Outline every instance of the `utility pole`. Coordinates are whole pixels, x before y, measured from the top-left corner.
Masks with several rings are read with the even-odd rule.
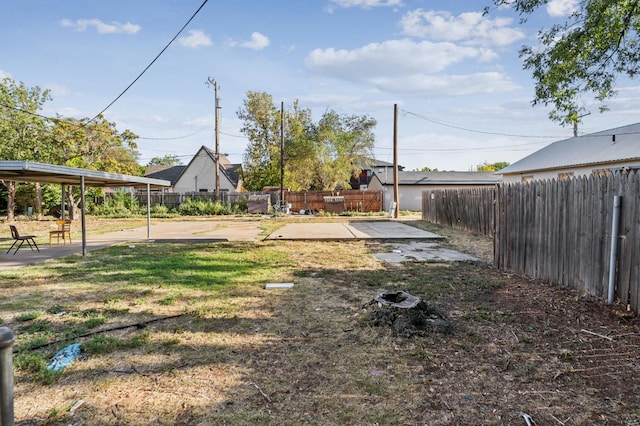
[[[398,150],[398,105],[394,103],[394,117],[393,140],[394,166],[394,197],[395,205],[394,218],[399,218],[399,211],[400,207],[399,198],[399,191]]]
[[[209,87],[214,86],[215,106],[215,193],[216,201],[220,201],[220,160],[219,137],[219,116],[221,107],[220,102],[218,95],[218,91],[219,87],[216,81],[213,78],[209,77],[205,84]]]
[[[590,112],[586,113],[577,117],[573,124],[573,135],[574,137],[578,137],[578,120],[579,120],[584,117],[590,115]]]
[[[281,113],[280,134],[281,138],[280,143],[280,208],[284,210],[284,103],[285,102],[281,101]]]

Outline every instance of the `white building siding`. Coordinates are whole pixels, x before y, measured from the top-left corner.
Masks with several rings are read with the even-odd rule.
[[[564,169],[548,170],[539,170],[535,171],[509,174],[503,174],[503,183],[513,183],[531,180],[547,180],[563,178],[568,175],[579,176],[589,176],[593,173],[598,171],[610,169],[619,169],[623,167],[631,167],[635,168],[640,167],[640,161],[630,161],[632,162],[602,164],[568,168]]]

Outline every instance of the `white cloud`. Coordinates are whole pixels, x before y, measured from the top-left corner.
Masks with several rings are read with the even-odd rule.
[[[481,94],[489,94],[513,91],[519,88],[505,74],[494,72],[488,72],[465,75],[437,75],[415,74],[400,78],[392,76],[374,79],[373,83],[385,91],[396,93],[403,93],[422,96],[454,97]]]
[[[311,52],[305,60],[306,67],[313,72],[351,80],[368,80],[372,78],[390,75],[400,76],[418,73],[433,73],[442,71],[452,64],[458,63],[466,59],[486,59],[492,57],[491,50],[460,46],[448,42],[438,43],[433,43],[429,41],[416,42],[408,39],[386,41],[382,43],[373,43],[354,50],[316,49]]]
[[[309,54],[305,60],[306,68],[314,73],[342,80],[368,84],[381,91],[406,95],[457,96],[504,92],[515,90],[517,86],[506,74],[498,72],[481,72],[470,74],[442,74],[446,69],[465,60],[484,61],[495,58],[495,53],[489,49],[460,46],[449,42],[435,43],[427,41],[417,42],[406,39],[393,40],[378,44],[370,44],[354,50],[316,49]]]
[[[261,50],[269,46],[270,42],[269,38],[258,32],[253,32],[251,35],[251,40],[240,43],[238,46],[255,50]]]
[[[232,39],[227,39],[226,44],[230,47],[240,47],[247,48],[255,50],[260,50],[265,48],[270,45],[270,41],[267,37],[262,34],[258,32],[253,32],[251,35],[251,39],[247,41],[240,41]]]
[[[12,78],[11,74],[0,69],[0,80],[6,78]]]
[[[546,8],[548,14],[553,17],[569,16],[572,13],[578,10],[579,6],[579,0],[550,0]]]
[[[92,26],[100,34],[113,34],[118,33],[131,34],[135,34],[139,32],[141,28],[139,25],[132,24],[128,22],[124,23],[113,21],[109,23],[106,23],[98,19],[81,19],[74,21],[68,19],[64,19],[60,22],[63,27],[72,28],[78,31],[85,31]]]
[[[68,88],[62,85],[55,83],[49,83],[45,85],[46,88],[51,91],[51,93],[54,98],[64,96],[69,96],[71,93]]]
[[[436,40],[462,42],[472,45],[486,45],[505,46],[525,37],[524,33],[517,29],[510,27],[512,20],[505,18],[491,19],[479,12],[468,12],[455,16],[445,11],[426,11],[422,9],[417,9],[405,14],[401,19],[400,24],[405,35]]]
[[[201,30],[189,30],[189,35],[178,39],[179,44],[186,47],[195,49],[201,47],[208,46],[212,44],[212,39]]]
[[[332,3],[340,7],[345,8],[357,7],[365,9],[376,7],[393,7],[403,5],[402,0],[331,0]]]

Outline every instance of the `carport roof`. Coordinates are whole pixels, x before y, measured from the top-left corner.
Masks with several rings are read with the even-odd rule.
[[[165,180],[111,173],[93,170],[84,169],[27,161],[0,161],[0,179],[4,180],[24,182],[58,183],[60,184],[79,185],[81,177],[84,177],[84,184],[87,186],[98,187],[121,187],[125,186],[136,187],[145,187],[148,185],[155,187],[169,187],[171,183]]]

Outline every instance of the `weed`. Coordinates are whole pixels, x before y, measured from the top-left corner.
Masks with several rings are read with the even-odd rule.
[[[177,345],[181,343],[181,340],[178,338],[170,338],[162,341],[161,342],[161,346],[165,347],[169,347]]]
[[[24,322],[33,320],[41,316],[44,313],[41,311],[33,311],[25,313],[24,313],[14,318],[16,321],[20,322]]]
[[[158,301],[158,304],[165,306],[173,305],[175,302],[177,298],[176,294],[171,296],[167,297]]]
[[[17,370],[30,373],[34,373],[46,368],[47,362],[42,354],[37,352],[31,352],[27,353],[20,353],[15,356],[14,361],[14,365]]]
[[[64,309],[61,305],[57,305],[57,304],[47,308],[46,312],[53,315],[58,314],[64,311]]]
[[[559,355],[560,359],[565,360],[570,360],[574,358],[574,355],[572,351],[568,349],[561,349]]]
[[[82,325],[88,329],[92,329],[97,327],[107,322],[107,317],[103,315],[99,315],[99,316],[94,317],[87,320]]]
[[[110,353],[118,350],[135,348],[141,346],[150,340],[150,333],[146,331],[135,336],[128,340],[121,340],[117,338],[109,336],[103,334],[97,335],[86,341],[83,345],[83,350],[90,354],[101,354]]]
[[[31,323],[29,325],[25,330],[26,332],[31,333],[39,333],[46,332],[51,330],[50,323],[50,321],[46,319],[42,320],[38,320]]]

